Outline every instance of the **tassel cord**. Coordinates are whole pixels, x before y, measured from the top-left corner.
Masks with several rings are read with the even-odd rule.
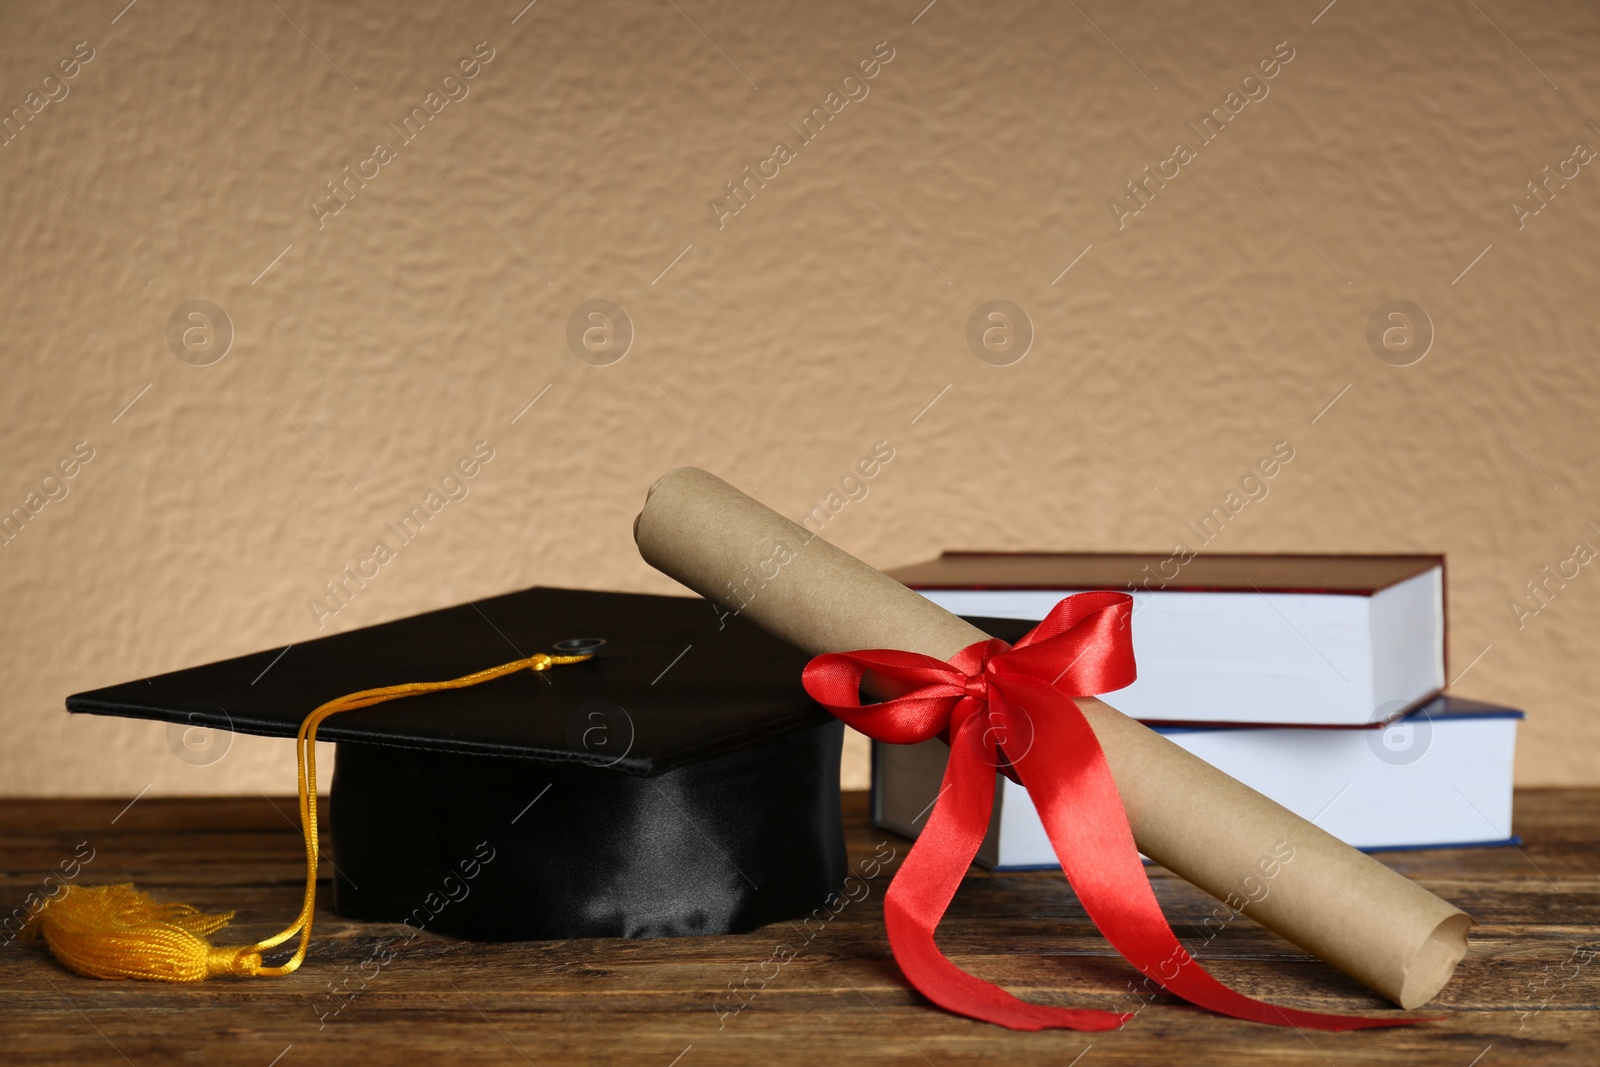
[[[351,693],[322,704],[304,719],[296,735],[298,794],[307,870],[302,907],[294,921],[279,933],[249,946],[213,946],[206,939],[232,919],[233,913],[205,914],[185,904],[161,904],[130,885],[71,887],[32,916],[22,929],[24,939],[43,938],[57,958],[71,970],[89,977],[194,982],[216,975],[277,977],[293,973],[305,960],[311,936],[319,858],[315,743],[320,724],[337,714],[409,697],[478,685],[526,669],[536,672],[589,659],[591,654],[559,656],[538,654],[446,681],[398,684]],[[262,954],[299,935],[293,955],[279,965],[263,966]]]

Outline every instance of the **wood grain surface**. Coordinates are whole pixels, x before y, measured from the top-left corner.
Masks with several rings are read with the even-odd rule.
[[[1519,790],[1515,804],[1522,847],[1386,853],[1382,860],[1464,908],[1478,920],[1469,955],[1442,994],[1419,1015],[1442,1017],[1416,1027],[1343,1034],[1306,1033],[1222,1019],[1162,995],[1139,997],[1133,972],[1092,928],[1059,874],[971,872],[942,928],[941,945],[963,967],[1040,1003],[1113,1007],[1139,1012],[1122,1031],[1013,1033],[939,1012],[906,986],[889,955],[881,923],[881,895],[907,844],[867,826],[865,794],[846,794],[846,821],[853,866],[895,852],[880,874],[852,885],[853,896],[828,922],[780,923],[740,937],[472,944],[341,919],[321,904],[311,956],[301,970],[287,978],[215,981],[200,986],[99,982],[68,974],[37,945],[0,941],[0,1061],[16,1064],[135,1064],[221,1062],[248,1067],[341,1063],[629,1063],[683,1067],[719,1064],[962,1062],[1256,1064],[1594,1064],[1600,1042],[1600,790]],[[0,899],[9,913],[65,862],[93,853],[76,878],[85,884],[131,881],[163,898],[239,914],[221,939],[243,943],[279,929],[298,908],[302,867],[294,801],[259,798],[0,801]],[[1200,924],[1215,902],[1159,868],[1151,871],[1157,894],[1181,938],[1223,980],[1250,994],[1305,1009],[1385,1012],[1380,999],[1243,918],[1208,935]]]

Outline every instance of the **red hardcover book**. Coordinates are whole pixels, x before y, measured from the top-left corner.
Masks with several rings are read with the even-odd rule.
[[[1315,725],[1354,725],[1391,720],[1439,693],[1446,682],[1444,557],[1439,555],[1128,554],[952,551],[888,573],[956,614],[1037,621],[1064,595],[1092,589],[1122,589],[1135,597],[1133,636],[1140,678],[1132,685],[1102,699],[1143,721]]]

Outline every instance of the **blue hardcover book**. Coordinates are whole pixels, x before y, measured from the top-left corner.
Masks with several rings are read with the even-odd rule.
[[[1512,777],[1516,730],[1523,712],[1443,694],[1392,722],[1360,727],[1157,726],[1153,728],[1183,748],[1352,845],[1365,850],[1457,847],[1512,844]],[[875,825],[914,838],[939,790],[948,751],[941,741],[912,746],[874,744],[872,805]],[[1055,868],[1059,866],[1031,800],[1022,787],[1001,776],[997,784],[994,818],[977,860],[986,867],[1003,870]]]

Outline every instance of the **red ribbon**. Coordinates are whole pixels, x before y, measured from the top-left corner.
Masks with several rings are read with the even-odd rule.
[[[1119,953],[1150,979],[1189,1002],[1225,1015],[1269,1024],[1336,1030],[1404,1025],[1424,1020],[1333,1015],[1277,1007],[1239,994],[1213,978],[1183,948],[1159,909],[1102,748],[1074,700],[1130,685],[1136,674],[1130,632],[1132,597],[1116,592],[1087,592],[1066,598],[1013,647],[995,638],[967,646],[946,662],[911,652],[878,650],[819,655],[808,664],[802,678],[809,694],[849,725],[880,741],[908,745],[943,736],[952,748],[942,786],[925,827],[887,890],[883,912],[893,955],[913,987],[949,1011],[1017,1030],[1060,1028],[1097,1031],[1121,1027],[1133,1013],[1033,1005],[961,970],[938,950],[934,933],[988,830],[997,771],[1004,771],[1027,788],[1071,886],[1092,921]],[[893,699],[862,706],[859,683],[867,673],[910,690]]]

